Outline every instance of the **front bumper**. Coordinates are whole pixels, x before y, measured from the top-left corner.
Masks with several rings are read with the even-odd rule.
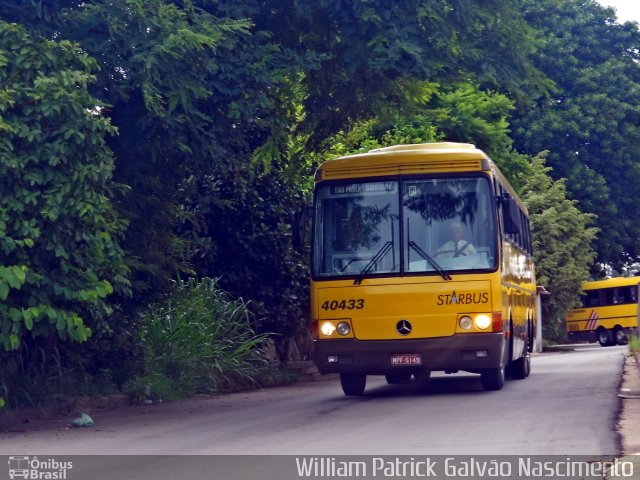
[[[409,340],[388,340],[380,341],[349,339],[314,340],[314,360],[321,373],[361,373],[375,375],[382,375],[406,369],[413,370],[461,370],[475,372],[488,368],[496,368],[504,364],[505,346],[505,336],[501,333],[481,333],[477,334],[459,334],[445,337]],[[391,358],[392,354],[421,354],[423,363],[419,366],[391,366]],[[328,356],[338,357],[338,363],[328,363]],[[486,351],[486,357],[478,358],[477,351]]]

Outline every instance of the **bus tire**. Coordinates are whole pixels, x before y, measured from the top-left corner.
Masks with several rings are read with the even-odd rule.
[[[596,337],[598,342],[602,347],[611,346],[612,342],[611,337],[609,331],[603,328],[600,328],[596,333]]]
[[[343,391],[346,396],[359,396],[363,395],[365,389],[366,383],[366,374],[349,373],[340,373],[340,380],[341,386]]]
[[[619,326],[616,326],[614,330],[614,336],[613,334],[614,344],[621,345],[625,345],[628,343],[628,339],[626,334],[623,329]]]
[[[409,383],[411,379],[412,373],[409,371],[397,371],[399,372],[390,373],[385,375],[386,380],[389,385],[404,384]]]
[[[534,351],[535,345],[535,338],[536,334],[534,330],[533,322],[532,318],[528,319],[527,334],[528,334],[527,341],[527,350],[530,354]]]
[[[530,371],[530,356],[527,352],[524,355],[510,364],[510,374],[511,378],[519,380],[524,379],[527,377]]]
[[[481,384],[485,390],[490,391],[500,390],[503,388],[505,381],[505,368],[506,367],[502,366],[498,368],[486,369],[481,372]]]

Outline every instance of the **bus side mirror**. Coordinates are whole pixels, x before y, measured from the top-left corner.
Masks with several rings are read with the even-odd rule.
[[[295,213],[292,223],[292,242],[294,247],[298,249],[302,249],[306,243],[307,225],[310,217],[309,213],[309,207],[305,206]]]
[[[521,234],[520,215],[520,210],[517,202],[512,198],[505,202],[504,218],[505,217],[504,223],[505,233],[510,234]]]

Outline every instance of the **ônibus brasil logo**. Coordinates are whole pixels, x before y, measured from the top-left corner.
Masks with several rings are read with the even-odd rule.
[[[68,461],[60,461],[49,458],[41,460],[37,457],[21,456],[9,456],[8,464],[9,472],[9,478],[12,480],[16,479],[49,480],[67,480],[67,471],[73,468],[72,462]]]

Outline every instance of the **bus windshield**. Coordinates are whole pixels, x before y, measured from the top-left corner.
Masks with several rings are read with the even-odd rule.
[[[314,255],[314,272],[318,275],[335,276],[360,274],[375,257],[376,261],[370,268],[370,273],[400,273],[399,210],[398,181],[391,182],[372,182],[344,183],[320,186],[317,191],[315,244]],[[377,255],[380,251],[385,255]]]
[[[463,178],[414,178],[398,181],[374,181],[318,185],[316,195],[313,270],[315,276],[352,276],[360,274],[368,265],[368,274],[432,273],[438,271],[438,265],[445,271],[488,269],[495,268],[495,231],[490,190],[488,179],[484,176]]]

